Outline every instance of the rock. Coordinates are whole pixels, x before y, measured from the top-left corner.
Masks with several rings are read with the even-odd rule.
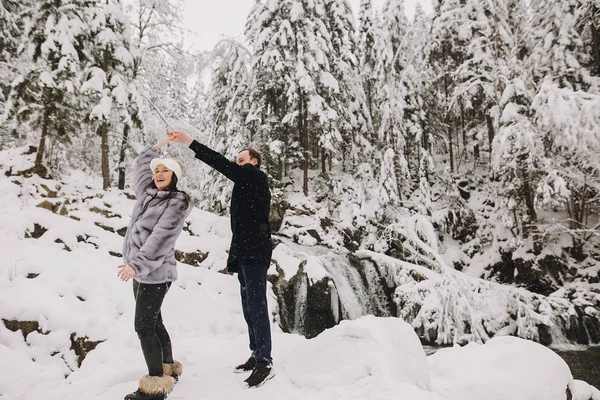
[[[200,251],[190,253],[186,253],[175,249],[175,257],[177,261],[190,265],[195,266],[199,266],[207,257],[209,253],[203,253]]]
[[[551,331],[549,326],[541,324],[540,323],[537,327],[539,339],[539,343],[545,346],[549,346],[551,345],[553,341]]]
[[[556,282],[562,282],[562,278],[566,272],[566,267],[557,256],[548,256],[538,260],[524,260],[521,258],[513,259],[513,252],[501,252],[501,261],[491,266],[491,276],[496,276],[499,283],[509,284],[513,283],[525,288],[530,291],[547,296],[555,291],[559,288]]]
[[[113,228],[103,224],[99,222],[95,222],[94,224],[102,229],[112,233],[116,232],[115,231]]]
[[[50,190],[47,185],[43,184],[41,184],[41,186],[47,193],[47,197],[50,198],[57,198],[57,193],[58,192]]]
[[[89,241],[90,237],[89,235],[85,235],[85,237],[81,235],[78,235],[77,237],[77,241],[87,243],[92,245],[96,248],[94,249],[98,249],[98,245],[94,243]]]
[[[71,343],[70,349],[74,351],[77,356],[78,367],[81,367],[82,363],[89,352],[95,349],[98,344],[104,342],[104,340],[96,341],[90,341],[87,336],[82,338],[83,337],[77,337],[76,333],[72,333],[70,337]]]
[[[305,231],[311,236],[316,239],[319,244],[323,241],[322,240],[317,231],[313,229],[309,229]]]
[[[595,344],[600,343],[600,323],[597,319],[592,317],[588,315],[584,315],[582,319],[583,320],[583,324],[586,329],[587,330],[590,342]]]
[[[335,315],[332,309],[332,301],[336,301],[338,311],[341,306],[334,282],[328,277],[311,283],[301,267],[298,273],[289,279],[285,279],[281,276],[269,276],[278,300],[280,311],[280,322],[283,332],[297,332],[308,338],[313,338],[323,331],[336,325],[339,316]],[[298,300],[304,303],[298,304]]]
[[[43,235],[48,229],[47,229],[36,223],[34,223],[34,231],[32,232],[26,231],[25,234],[25,238],[32,238],[37,239]]]
[[[39,323],[36,321],[27,321],[9,320],[3,319],[4,324],[6,328],[14,332],[21,330],[24,339],[26,339],[28,335],[32,332],[36,331],[42,333],[39,327]]]
[[[107,210],[104,210],[94,206],[89,209],[92,212],[94,212],[102,215],[106,217],[107,218],[113,218],[118,217],[120,218],[121,216],[115,213],[113,213]]]
[[[52,212],[55,213],[59,206],[47,200],[44,200],[44,201],[38,204],[37,206],[38,208],[42,208]]]
[[[55,240],[55,243],[63,244],[63,249],[69,252],[71,251],[71,248],[65,244],[63,240],[59,238]]]
[[[30,155],[36,153],[38,148],[36,146],[32,146],[30,145],[28,149],[23,155]]]
[[[272,232],[277,232],[281,227],[285,212],[289,206],[288,202],[282,201],[280,202],[273,202],[271,205],[269,217],[269,222]]]

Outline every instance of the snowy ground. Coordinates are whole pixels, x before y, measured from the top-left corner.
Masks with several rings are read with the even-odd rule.
[[[179,278],[167,296],[163,309],[163,319],[172,336],[176,358],[184,364],[184,373],[169,399],[279,399],[348,399],[479,400],[483,399],[542,400],[565,400],[567,386],[574,392],[573,400],[600,400],[600,392],[583,382],[573,380],[566,363],[552,351],[533,342],[510,337],[494,338],[485,344],[443,349],[427,358],[412,327],[397,318],[363,317],[353,321],[346,321],[311,340],[284,333],[273,323],[276,377],[259,389],[243,389],[240,384],[246,376],[233,374],[232,368],[248,356],[245,325],[241,311],[236,277],[216,272],[223,268],[230,237],[228,219],[195,209],[191,216],[189,230],[197,236],[184,231],[176,248],[186,252],[198,250],[210,254],[200,268],[179,263]],[[10,165],[14,171],[28,168],[31,161],[22,157],[23,148],[0,152],[0,247],[0,317],[6,322],[0,326],[0,397],[13,400],[58,399],[117,399],[134,390],[145,368],[138,340],[133,328],[133,299],[131,283],[123,283],[115,276],[121,259],[113,254],[120,253],[122,237],[106,228],[119,229],[127,225],[133,201],[118,191],[110,191],[99,197],[98,182],[73,173],[68,184],[14,176],[4,177]],[[71,345],[71,334],[102,342],[88,354],[80,368]],[[22,332],[9,330],[4,324],[13,321],[38,321],[39,327],[24,338]],[[66,216],[35,206],[45,200],[57,205],[57,213],[65,206]],[[48,230],[37,239],[26,238],[26,232],[34,232],[36,224]],[[51,199],[42,185],[59,194]],[[271,310],[276,311],[276,302],[271,291]]]

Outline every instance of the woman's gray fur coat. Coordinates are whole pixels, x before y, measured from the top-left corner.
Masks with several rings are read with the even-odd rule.
[[[166,200],[169,191],[160,191],[152,187],[153,172],[150,168],[150,162],[153,158],[160,157],[160,151],[148,145],[139,155],[135,161],[132,175],[134,188],[137,199],[133,208],[131,221],[125,236],[123,246],[123,260],[135,270],[134,279],[141,283],[154,284],[169,282],[176,280],[177,276],[176,262],[174,254],[174,247],[176,240],[182,231],[184,222],[194,206],[191,201],[188,208],[184,209],[184,194],[180,193],[170,200]]]

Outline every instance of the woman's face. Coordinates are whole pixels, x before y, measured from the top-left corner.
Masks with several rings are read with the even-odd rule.
[[[156,186],[159,190],[164,190],[171,184],[172,176],[173,172],[164,165],[160,164],[154,169],[154,175],[153,179]]]

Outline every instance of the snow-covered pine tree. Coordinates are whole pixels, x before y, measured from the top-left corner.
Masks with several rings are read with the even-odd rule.
[[[586,0],[586,12],[584,20],[584,24],[587,30],[587,41],[592,57],[592,62],[589,68],[593,76],[600,76],[600,1],[596,0]]]
[[[229,158],[234,160],[240,150],[249,147],[254,147],[264,155],[265,160],[269,155],[259,138],[253,138],[250,131],[245,124],[249,109],[248,98],[248,91],[250,75],[250,53],[241,44],[230,41],[221,41],[212,52],[219,53],[215,60],[211,76],[210,90],[207,97],[206,111],[208,117],[207,122],[209,146]],[[202,200],[207,209],[222,214],[228,209],[232,187],[223,175],[210,168],[203,176],[201,185],[204,189]]]
[[[465,0],[439,0],[435,5],[436,13],[432,22],[428,58],[431,74],[433,80],[427,83],[428,122],[430,135],[440,134],[445,142],[446,150],[449,156],[449,163],[451,171],[455,171],[455,134],[459,117],[456,109],[451,107],[451,97],[457,83],[454,73],[465,59],[466,39],[470,31],[469,27],[463,27],[459,21],[464,21],[468,18],[463,15]]]
[[[586,45],[583,33],[588,9],[583,1],[570,0],[562,2],[555,1],[543,2],[535,1],[531,4],[533,13],[532,50],[530,60],[530,69],[537,91],[532,100],[532,122],[540,133],[547,161],[538,190],[538,204],[542,205],[550,197],[564,204],[569,222],[566,227],[573,238],[573,255],[581,257],[588,238],[587,233],[594,230],[589,224],[589,215],[595,207],[591,199],[600,186],[596,153],[598,148],[600,125],[597,111],[600,106],[598,94],[589,92],[595,90],[591,72],[586,66],[592,64],[593,56]],[[557,231],[556,223],[543,226],[544,231]],[[550,183],[556,189],[548,197]],[[565,190],[560,190],[560,182],[566,182]]]
[[[522,78],[515,77],[505,88],[499,105],[502,112],[500,117],[498,134],[494,137],[492,156],[492,164],[497,177],[502,183],[502,188],[500,193],[502,216],[505,225],[512,233],[516,240],[509,243],[502,251],[513,251],[518,247],[524,245],[523,241],[532,238],[535,251],[539,251],[541,243],[536,235],[538,218],[535,206],[535,193],[538,183],[543,175],[542,168],[546,161],[541,136],[537,128],[531,121],[528,115],[528,110],[532,100],[530,91]]]
[[[137,113],[135,90],[130,81],[134,64],[131,52],[131,36],[129,19],[124,13],[120,0],[102,0],[88,9],[89,15],[89,42],[86,48],[88,60],[84,74],[85,81],[82,87],[82,92],[86,93],[89,106],[88,113],[88,118],[97,124],[96,132],[101,138],[101,168],[103,180],[103,189],[110,188],[110,152],[109,133],[117,123],[131,124],[132,119],[130,111]]]
[[[331,131],[320,138],[320,149],[321,167],[322,173],[326,174],[326,159],[329,160],[329,171],[332,167],[332,158],[341,156],[341,162],[345,172],[348,161],[352,161],[351,166],[353,167],[369,158],[371,153],[369,140],[372,135],[372,127],[369,111],[360,77],[358,60],[356,56],[357,50],[355,35],[356,30],[351,8],[346,0],[325,0],[326,25],[331,35],[331,41],[333,52],[329,55],[331,72],[337,83],[338,90],[330,91],[328,102],[335,110],[338,116],[334,124],[330,127]],[[341,144],[336,136],[337,131],[342,139]]]
[[[28,123],[32,127],[41,131],[35,163],[34,172],[44,176],[48,173],[43,161],[47,150],[47,142],[51,139],[69,140],[70,135],[76,134],[81,120],[81,111],[77,96],[81,66],[85,57],[83,52],[85,47],[86,21],[85,11],[93,4],[92,0],[49,1],[41,0],[24,12],[23,17],[29,21],[24,35],[28,39],[23,47],[24,57],[33,61],[26,70],[16,78],[12,85],[7,106],[7,117],[23,124]]]
[[[250,94],[250,112],[246,121],[249,128],[267,145],[274,143],[281,143],[282,151],[265,158],[265,167],[271,172],[271,176],[280,181],[288,172],[288,168],[301,161],[299,149],[299,139],[292,119],[284,120],[288,107],[288,86],[294,78],[293,51],[294,36],[289,20],[291,4],[285,1],[269,1],[268,6],[258,0],[248,17],[246,25],[246,39],[253,53],[252,64]]]
[[[379,122],[376,118],[377,98],[378,83],[376,75],[376,67],[379,63],[379,54],[377,50],[380,46],[376,43],[380,40],[380,34],[378,29],[379,23],[377,16],[373,9],[372,0],[361,0],[359,12],[359,20],[357,36],[357,50],[360,75],[365,96],[365,100],[368,108],[371,122],[375,131],[377,131],[379,126]]]
[[[118,163],[119,167],[118,187],[122,189],[125,185],[126,166],[130,164],[125,160],[131,152],[131,144],[136,141],[145,142],[144,138],[138,139],[130,136],[137,132],[131,128],[140,128],[146,121],[149,128],[155,127],[159,118],[148,101],[150,101],[170,116],[168,112],[175,102],[181,101],[181,97],[163,96],[161,91],[154,90],[155,83],[163,79],[167,70],[170,74],[173,56],[183,53],[177,44],[178,22],[182,18],[181,12],[182,2],[178,0],[136,0],[124,4],[125,12],[130,16],[132,36],[131,40],[133,63],[130,80],[135,86],[140,98],[149,100],[129,104],[138,108],[131,108],[130,114],[132,119],[131,123],[124,123]],[[161,135],[164,131],[164,123],[160,121]],[[161,70],[165,63],[170,65]],[[184,90],[180,87],[171,90]]]
[[[7,83],[10,79],[9,73],[13,72],[9,66],[10,60],[17,58],[17,47],[19,43],[20,28],[19,23],[20,2],[13,0],[2,0],[0,3],[0,77],[3,77],[0,81],[0,106],[4,103],[9,87]]]
[[[3,148],[8,141],[10,136],[10,129],[8,124],[4,123],[5,115],[5,103],[10,91],[10,84],[16,76],[18,71],[18,46],[21,40],[22,32],[22,21],[19,15],[24,6],[23,3],[13,0],[0,0],[0,138],[0,149]]]
[[[324,1],[320,0],[308,1],[274,0],[269,2],[267,14],[262,15],[257,23],[261,26],[255,30],[256,40],[252,45],[254,49],[252,96],[253,107],[249,119],[256,122],[260,130],[266,130],[267,143],[283,143],[284,153],[289,163],[296,154],[297,142],[299,146],[299,154],[303,172],[303,191],[308,196],[308,172],[313,156],[313,148],[322,139],[334,148],[341,141],[341,137],[330,130],[339,116],[327,100],[329,94],[338,89],[337,82],[331,73],[331,65],[328,57],[332,52],[331,35],[327,30]]]
[[[600,226],[594,218],[600,211],[598,204],[598,194],[600,190],[600,152],[600,95],[560,87],[558,82],[545,81],[534,99],[531,107],[534,112],[534,122],[538,130],[544,134],[542,139],[547,160],[543,177],[537,188],[536,198],[540,206],[552,207],[557,204],[563,207],[568,217],[566,224],[548,222],[543,233],[568,233],[572,239],[571,254],[578,259],[583,259],[594,244],[593,238],[597,233]]]
[[[543,175],[543,167],[546,162],[540,131],[532,122],[530,108],[535,91],[526,67],[527,55],[531,52],[527,45],[527,40],[530,29],[527,6],[523,0],[512,0],[505,3],[501,3],[494,9],[475,13],[481,18],[487,15],[494,19],[486,23],[493,23],[494,31],[488,31],[485,21],[478,21],[476,34],[481,50],[476,51],[472,48],[473,54],[481,54],[470,67],[466,62],[464,71],[475,71],[471,78],[486,94],[488,100],[483,102],[491,107],[492,113],[485,116],[489,120],[493,115],[493,109],[498,110],[499,117],[493,127],[497,132],[493,140],[492,157],[495,174],[502,184],[498,194],[501,201],[502,218],[516,240],[508,244],[502,251],[511,251],[524,240],[531,239],[535,250],[539,250],[541,243],[537,231],[538,215],[535,204],[535,194],[538,183]],[[495,99],[496,93],[501,93],[501,98]]]
[[[587,89],[590,85],[589,71],[582,66],[590,64],[591,54],[586,49],[584,41],[580,32],[587,11],[582,0],[531,0],[532,25],[534,28],[530,37],[532,42],[531,73],[538,84],[545,79],[551,79],[556,81],[560,87],[567,87],[574,90]]]
[[[404,109],[406,108],[405,93],[401,86],[401,77],[404,67],[404,58],[402,52],[406,51],[404,37],[408,28],[408,23],[405,13],[404,0],[387,0],[382,10],[381,25],[382,45],[380,63],[377,68],[377,73],[381,86],[379,91],[378,106],[381,117],[377,118],[380,122],[378,135],[385,154],[389,148],[394,152],[394,170],[398,196],[402,199],[402,189],[409,176],[405,155],[406,145],[406,137],[403,128]]]

